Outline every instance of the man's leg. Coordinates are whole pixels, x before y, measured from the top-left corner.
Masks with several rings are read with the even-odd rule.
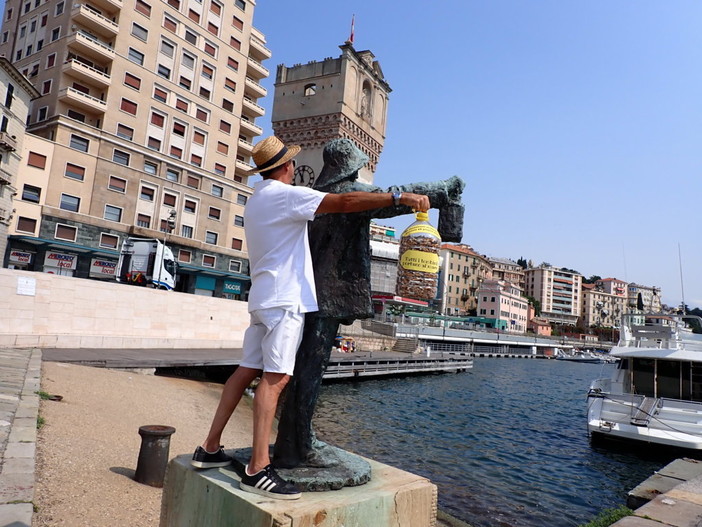
[[[253,424],[254,422],[252,456],[248,466],[249,473],[254,474],[270,464],[269,449],[270,437],[278,401],[280,394],[290,378],[288,374],[264,372],[255,394],[253,412]]]
[[[239,402],[245,389],[249,386],[254,379],[261,374],[261,370],[239,366],[226,382],[206,440],[202,444],[203,448],[209,452],[215,452],[220,448],[221,442],[221,436],[226,425]]]

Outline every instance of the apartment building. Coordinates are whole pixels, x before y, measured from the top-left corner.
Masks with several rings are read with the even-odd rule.
[[[380,225],[371,222],[370,229],[370,248],[371,256],[370,263],[371,291],[373,295],[395,295],[397,278],[397,269],[399,258],[399,240],[395,237],[396,229]]]
[[[509,282],[517,286],[523,291],[525,287],[525,277],[524,268],[512,260],[507,258],[493,257],[489,257],[488,259],[492,268],[492,273],[493,279]]]
[[[479,299],[477,293],[483,280],[492,279],[492,270],[489,260],[484,256],[477,254],[469,245],[461,244],[442,244],[440,254],[442,260],[439,275],[439,294],[437,295],[441,313],[447,315],[466,315],[475,316]]]
[[[581,305],[581,294],[582,276],[576,272],[544,265],[536,268],[528,268],[525,272],[526,295],[532,297],[540,302],[541,308],[541,317],[547,319],[550,323],[576,325],[580,315]]]
[[[512,333],[526,333],[529,311],[528,301],[522,295],[521,289],[512,283],[503,280],[487,279],[482,281],[477,292],[478,300],[477,307],[479,316],[494,320],[492,327]]]
[[[643,311],[649,313],[656,313],[661,311],[661,289],[651,286],[646,286],[634,283],[627,284],[628,298],[627,305],[630,312],[634,310]]]
[[[581,325],[585,327],[603,327],[616,328],[620,327],[622,315],[627,311],[628,296],[626,283],[620,280],[609,278],[607,279],[599,280],[593,284],[582,284],[582,290]]]
[[[265,36],[253,26],[255,0],[182,0],[86,0],[72,4],[63,0],[7,0],[3,20],[0,54],[6,55],[40,92],[32,105],[26,131],[54,144],[52,156],[30,149],[24,163],[32,170],[34,183],[22,182],[20,201],[42,205],[31,209],[34,215],[14,218],[8,243],[11,248],[33,254],[30,270],[43,271],[47,252],[57,253],[75,261],[74,276],[90,278],[91,261],[96,257],[115,262],[121,242],[128,236],[167,239],[180,265],[177,290],[244,299],[249,282],[242,210],[252,192],[246,175],[255,138],[263,133],[254,120],[265,113],[256,101],[267,94],[260,82],[270,74],[261,63],[272,55],[265,45]]]
[[[14,204],[13,199],[16,195],[18,190],[17,176],[19,171],[25,132],[25,124],[29,109],[31,100],[40,94],[11,63],[6,57],[0,56],[0,95],[2,103],[2,112],[0,118],[0,255],[5,254],[7,246],[7,237],[10,226],[14,218]]]
[[[350,138],[369,158],[367,165],[359,171],[359,180],[371,184],[384,145],[390,87],[384,77],[381,67],[370,50],[357,51],[349,41],[339,47],[343,53],[338,57],[289,66],[279,65],[277,69],[272,119],[273,131],[285,142],[302,146],[303,150],[297,157],[295,184],[312,187],[323,165],[322,153],[325,143],[336,138]]]

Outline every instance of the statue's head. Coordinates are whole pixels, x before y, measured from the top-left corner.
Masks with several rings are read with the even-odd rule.
[[[358,177],[358,172],[369,160],[368,156],[359,149],[351,139],[333,139],[326,144],[323,151],[323,158],[324,164],[315,184],[315,188],[320,188],[344,181],[355,181]]]

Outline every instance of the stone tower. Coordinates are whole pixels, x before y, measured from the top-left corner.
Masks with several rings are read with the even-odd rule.
[[[288,67],[281,64],[277,69],[272,117],[273,132],[285,142],[302,146],[303,150],[297,157],[295,184],[311,186],[322,167],[322,149],[328,141],[335,138],[347,138],[355,141],[359,148],[368,155],[369,161],[358,176],[361,181],[371,183],[384,143],[387,118],[388,97],[391,90],[383,75],[382,70],[371,51],[356,51],[350,41],[340,46],[342,52],[339,58],[331,58]]]

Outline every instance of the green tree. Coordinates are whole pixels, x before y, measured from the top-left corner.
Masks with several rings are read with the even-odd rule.
[[[593,275],[588,278],[584,278],[583,276],[583,283],[589,284],[593,284],[599,280],[603,279],[598,275]]]
[[[525,295],[525,297],[528,301],[529,305],[534,306],[535,316],[540,316],[541,312],[541,306],[540,301],[531,296]]]

